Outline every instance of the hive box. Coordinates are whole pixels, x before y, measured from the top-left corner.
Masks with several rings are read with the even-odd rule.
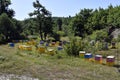
[[[48,49],[48,54],[50,55],[54,55],[55,54],[54,49]]]
[[[85,51],[79,51],[79,56],[82,58],[84,58],[85,54]]]
[[[107,56],[106,60],[106,64],[109,66],[113,66],[115,63],[115,56]]]
[[[23,50],[33,51],[32,50],[32,46],[23,45],[19,45],[18,48],[18,49]]]
[[[41,46],[39,46],[37,50],[39,51],[37,52],[44,53],[45,53],[45,47]]]
[[[84,57],[86,60],[90,60],[92,57],[92,53],[86,53]]]
[[[16,45],[13,43],[8,43],[9,48],[10,47],[14,47]]]
[[[56,47],[59,49],[57,50],[62,50],[64,48],[61,46]]]
[[[95,62],[98,63],[102,64],[102,59],[103,61],[102,56],[103,55],[95,55]]]

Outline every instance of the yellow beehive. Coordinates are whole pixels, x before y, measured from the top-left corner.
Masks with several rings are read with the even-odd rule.
[[[24,46],[26,45],[20,45],[19,44],[18,49],[23,50],[24,50]]]
[[[57,41],[56,44],[56,46],[59,46],[59,41]]]
[[[27,45],[31,45],[31,41],[29,41],[28,40]]]
[[[55,53],[54,49],[48,49],[48,54],[50,55],[54,55]]]
[[[29,41],[28,40],[27,45],[35,45],[37,43],[33,40]]]
[[[37,51],[41,53],[45,53],[45,47],[41,46],[37,48]]]
[[[18,49],[22,50],[26,50],[31,51],[32,50],[32,46],[20,45],[19,44]]]
[[[32,51],[32,46],[24,46],[24,50]]]
[[[31,40],[31,45],[35,45],[37,43],[33,40]]]
[[[80,58],[84,58],[85,52],[86,51],[79,51],[79,54]]]

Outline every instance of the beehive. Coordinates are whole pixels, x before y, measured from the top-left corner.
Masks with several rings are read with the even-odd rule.
[[[50,55],[54,55],[55,53],[54,49],[48,49],[48,54]]]
[[[62,40],[60,43],[59,41],[59,46],[62,46],[63,44]]]
[[[43,46],[44,46],[45,41],[44,43],[44,41],[40,41],[40,45]]]
[[[116,43],[114,42],[112,42],[112,48],[111,46],[112,49],[116,48]]]
[[[84,57],[86,60],[91,60],[92,58],[92,54],[90,53],[86,53]]]
[[[59,41],[57,41],[56,44],[56,46],[59,46]]]
[[[115,56],[107,56],[106,60],[106,64],[109,66],[114,66],[115,62]]]
[[[84,58],[85,54],[85,51],[79,51],[79,54],[80,58]]]
[[[57,50],[62,50],[64,48],[61,46],[56,47],[59,49]]]
[[[37,51],[41,53],[45,53],[45,47],[43,46],[39,46],[37,49]]]
[[[8,43],[9,48],[10,47],[14,47],[16,45],[13,43]]]
[[[27,41],[27,45],[35,45],[37,43],[33,40],[29,40],[31,41]]]
[[[48,47],[49,45],[49,43],[47,43],[44,45]]]
[[[51,46],[54,47],[55,47],[56,43],[55,42],[51,42]]]
[[[24,48],[25,49],[23,50],[32,51],[32,46],[23,46]]]
[[[32,46],[23,45],[19,45],[18,48],[18,49],[23,50],[33,51],[32,50]]]
[[[24,46],[26,45],[19,45],[18,48],[20,50],[24,50]]]
[[[102,64],[102,59],[103,61],[102,56],[103,55],[95,55],[95,62],[98,63]]]

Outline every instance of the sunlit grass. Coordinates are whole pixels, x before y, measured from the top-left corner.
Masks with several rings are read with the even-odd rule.
[[[25,75],[36,77],[41,79],[39,80],[43,80],[47,79],[48,80],[52,79],[60,80],[58,79],[79,80],[120,80],[120,74],[117,69],[116,67],[110,67],[106,65],[98,64],[97,64],[93,62],[87,61],[78,57],[68,56],[64,51],[58,51],[57,54],[53,55],[53,56],[46,54],[40,54],[35,51],[21,51],[17,49],[17,45],[18,45],[17,43],[15,48],[10,48],[6,45],[1,45],[0,48],[0,56],[4,57],[2,58],[4,59],[0,59],[0,73],[12,74]],[[103,53],[106,53],[111,55],[115,53],[115,50],[109,50],[107,51],[103,51]]]

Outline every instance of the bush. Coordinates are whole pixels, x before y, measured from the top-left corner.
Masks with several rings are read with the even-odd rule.
[[[70,41],[70,43],[65,45],[64,48],[67,54],[71,56],[78,56],[79,55],[79,51],[84,49],[85,45],[82,41],[81,39],[73,38],[71,38]]]
[[[92,33],[94,34],[90,35],[90,38],[93,40],[103,40],[107,38],[108,38],[108,34],[106,30],[98,30],[94,32]]]
[[[66,36],[65,33],[66,32],[61,31],[57,31],[57,34],[61,36],[61,37]]]

